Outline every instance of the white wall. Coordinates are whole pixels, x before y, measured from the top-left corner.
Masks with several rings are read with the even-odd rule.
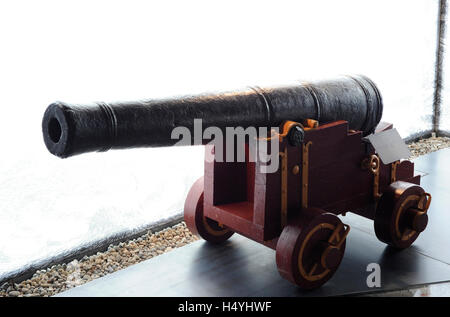
[[[125,100],[198,92],[219,88],[237,88],[247,85],[283,82],[313,77],[322,78],[344,73],[359,73],[367,75],[377,83],[384,97],[385,108],[383,120],[393,122],[403,137],[431,128],[431,123],[438,0],[368,1],[225,1],[221,2],[203,1],[18,1],[0,3],[0,137],[2,148],[0,158],[0,274],[32,260],[51,255],[84,242],[180,212],[187,191],[196,178],[202,174],[202,148],[134,150],[92,154],[61,160],[50,155],[43,144],[40,125],[43,112],[49,103],[56,100],[71,102]]]

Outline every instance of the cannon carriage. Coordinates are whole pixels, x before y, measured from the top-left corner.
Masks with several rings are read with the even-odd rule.
[[[426,213],[432,198],[419,185],[421,176],[414,176],[414,164],[407,160],[397,160],[389,164],[383,164],[371,144],[364,140],[362,132],[349,130],[347,121],[336,121],[322,125],[306,127],[303,143],[293,145],[286,136],[279,136],[280,167],[277,172],[270,174],[261,173],[256,162],[205,162],[205,175],[192,186],[185,203],[184,216],[188,228],[204,239],[213,243],[222,243],[236,232],[275,250],[277,267],[283,277],[305,289],[316,288],[326,282],[336,271],[344,255],[346,238],[351,228],[337,216],[352,212],[373,220],[376,234],[379,240],[397,248],[405,248],[411,245],[426,227],[428,219]],[[214,145],[206,148],[206,155],[214,155]],[[393,129],[390,124],[384,129]]]
[[[173,129],[181,126],[190,131],[195,130],[195,119],[203,119],[203,129],[214,127],[223,132],[229,127],[258,127],[269,133],[265,137],[258,135],[267,153],[275,154],[279,164],[275,170],[270,172],[263,168],[267,162],[253,159],[252,137],[245,137],[245,142],[223,143],[210,143],[212,139],[193,133],[189,139],[191,145],[206,144],[204,176],[195,182],[188,194],[184,208],[184,218],[189,229],[210,243],[221,244],[236,232],[275,250],[277,267],[282,276],[305,290],[319,287],[332,277],[344,256],[346,241],[350,228],[337,216],[352,212],[373,220],[376,236],[383,242],[399,249],[409,247],[427,226],[427,213],[432,197],[420,187],[420,176],[414,176],[414,164],[406,159],[406,147],[391,124],[381,123],[382,105],[381,95],[373,82],[361,75],[325,81],[270,88],[253,87],[236,92],[124,103],[97,103],[89,105],[71,105],[59,102],[49,106],[45,112],[42,125],[45,144],[50,152],[63,158],[84,152],[126,148],[176,145],[177,141],[172,138]],[[244,153],[243,160],[236,159],[235,152]],[[231,160],[222,160],[232,150]]]

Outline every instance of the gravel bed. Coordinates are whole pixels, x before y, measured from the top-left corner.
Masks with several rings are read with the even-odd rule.
[[[37,271],[31,278],[20,283],[13,283],[7,282],[0,286],[0,296],[26,297],[45,296],[50,296],[82,284],[137,263],[151,258],[198,240],[186,227],[186,223],[182,222],[171,227],[155,233],[150,232],[138,238],[115,245],[110,245],[107,251],[87,257],[67,263],[53,266],[44,270]],[[427,139],[423,139],[408,145],[412,153],[412,158],[444,148],[450,147],[450,137],[432,137]]]
[[[450,137],[429,137],[431,138],[423,139],[419,140],[408,145],[409,148],[412,154],[411,158],[413,158],[429,153],[445,148],[450,147]]]
[[[11,283],[7,282],[0,286],[0,296],[25,297],[51,296],[58,293],[114,272],[140,262],[170,251],[175,248],[183,246],[199,239],[187,229],[184,221],[171,227],[155,233],[149,232],[138,238],[115,245],[110,245],[107,251],[84,257],[66,264],[55,265],[45,270],[38,270],[31,278],[20,283]]]

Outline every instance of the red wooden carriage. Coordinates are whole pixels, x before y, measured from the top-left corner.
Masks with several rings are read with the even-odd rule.
[[[396,248],[405,248],[411,245],[425,228],[428,222],[427,211],[432,197],[420,187],[420,176],[414,176],[414,164],[407,160],[398,160],[385,165],[372,144],[363,137],[361,131],[348,130],[347,121],[336,121],[318,126],[313,120],[303,121],[304,141],[298,144],[290,142],[288,136],[294,127],[302,124],[288,121],[282,125],[279,140],[280,165],[276,173],[260,173],[259,164],[248,159],[248,142],[246,146],[247,158],[245,162],[220,162],[216,160],[205,160],[205,175],[194,183],[187,197],[184,209],[185,222],[190,230],[209,242],[220,243],[231,237],[235,232],[276,250],[276,264],[281,275],[304,289],[318,288],[332,277],[342,260],[350,227],[342,222],[338,215],[352,212],[373,220],[376,235],[378,239]],[[374,135],[393,129],[391,124],[380,124]],[[206,147],[206,155],[214,156],[215,147],[210,145]]]

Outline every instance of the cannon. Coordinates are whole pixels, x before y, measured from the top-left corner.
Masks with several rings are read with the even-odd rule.
[[[392,124],[380,122],[383,108],[381,95],[375,84],[365,76],[344,76],[335,79],[265,88],[253,87],[235,91],[134,102],[96,103],[82,105],[57,102],[48,106],[42,121],[43,137],[48,150],[53,154],[63,158],[87,152],[138,147],[154,147],[180,145],[179,139],[174,138],[174,130],[182,126],[188,133],[186,145],[205,145],[204,176],[194,183],[187,196],[184,208],[185,223],[191,231],[210,243],[219,244],[237,233],[275,250],[276,262],[280,275],[303,289],[317,288],[329,280],[337,270],[343,257],[350,227],[341,220],[348,211],[373,220],[376,236],[383,242],[396,248],[405,248],[411,245],[425,229],[428,221],[427,212],[431,202],[431,195],[420,186],[420,175],[414,175],[414,164],[407,160],[409,152]],[[229,128],[258,129],[257,135],[245,135],[241,142],[229,142],[212,142],[212,135],[204,132],[212,128],[225,134]],[[274,170],[267,170],[267,161],[255,159],[253,146],[257,143],[277,163]],[[201,130],[198,134],[195,120],[201,120]],[[237,153],[243,153],[239,159]]]

